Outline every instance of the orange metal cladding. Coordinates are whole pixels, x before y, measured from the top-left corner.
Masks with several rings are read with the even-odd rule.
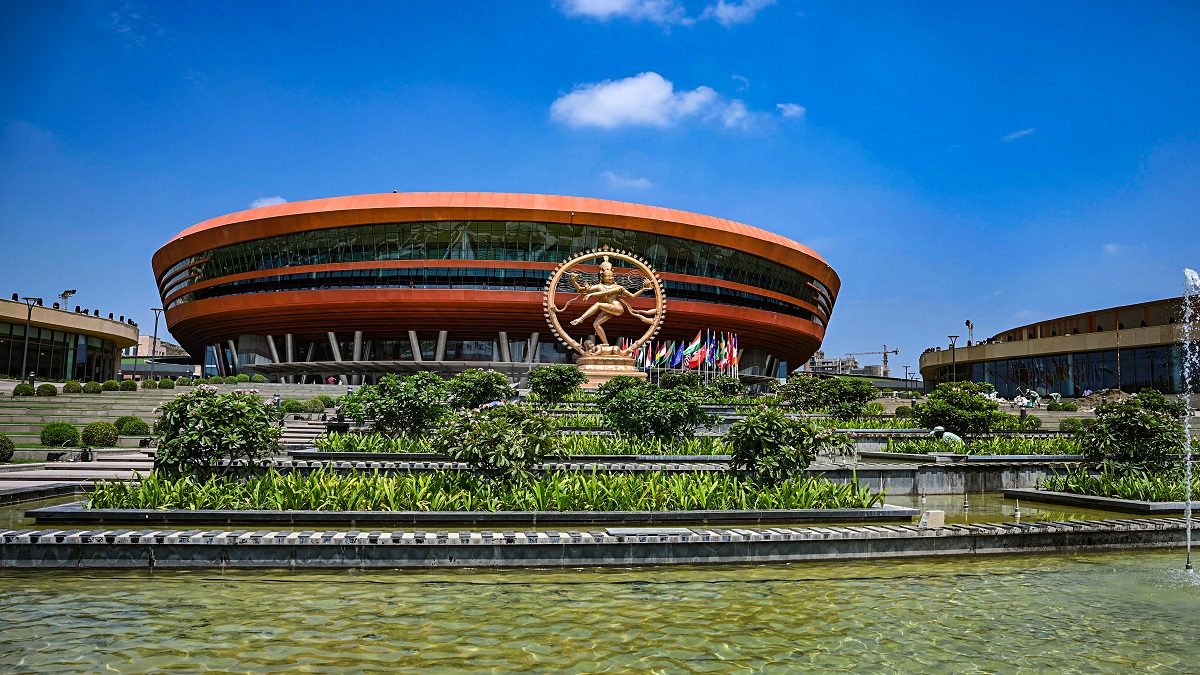
[[[836,300],[841,280],[818,254],[787,238],[740,223],[671,209],[580,197],[498,193],[393,193],[332,198],[269,206],[219,217],[187,228],[156,252],[152,261],[157,281],[175,262],[217,247],[289,233],[377,223],[440,221],[524,221],[588,225],[666,235],[730,248],[762,257],[807,274],[826,286]],[[453,337],[465,339],[493,338],[500,329],[511,333],[538,332],[550,339],[542,313],[540,292],[388,288],[287,291],[227,296],[183,303],[166,311],[168,329],[190,350],[243,334],[293,334],[317,337],[329,330],[395,335],[411,329],[422,333],[448,329]],[[790,315],[728,305],[675,300],[668,297],[668,318],[659,339],[691,339],[697,330],[712,329],[739,333],[743,346],[762,348],[793,363],[804,360],[819,346],[826,330],[819,324]],[[329,266],[335,269],[395,266],[470,266],[519,267],[531,264],[514,261],[425,260],[352,263]],[[769,291],[720,280],[663,274],[663,278],[722,286],[809,306],[801,301]],[[189,290],[227,281],[308,270],[304,267],[228,276],[193,286]],[[621,335],[622,323],[610,323]]]

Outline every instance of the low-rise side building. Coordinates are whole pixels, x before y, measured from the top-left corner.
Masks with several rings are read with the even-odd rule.
[[[20,301],[0,300],[0,373],[15,379],[25,379],[31,371],[37,380],[63,380],[100,381],[115,378],[120,367],[120,351],[137,343],[139,331],[135,324],[91,314],[36,305],[30,306]],[[27,344],[26,339],[27,319],[30,327]]]

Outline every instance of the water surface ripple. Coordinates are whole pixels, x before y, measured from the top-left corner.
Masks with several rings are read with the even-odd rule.
[[[327,572],[2,573],[0,586],[0,671],[17,673],[374,672],[1048,672],[1196,672],[1200,649],[1194,634],[1200,607],[1200,583],[1177,570],[1183,563],[1178,553],[1138,553],[778,566],[593,570]]]

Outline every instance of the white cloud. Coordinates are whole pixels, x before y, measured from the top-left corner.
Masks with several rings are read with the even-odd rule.
[[[256,208],[287,203],[288,200],[280,196],[274,196],[272,197],[265,197],[256,199],[250,203],[250,208]]]
[[[626,189],[648,189],[654,185],[649,179],[642,177],[631,178],[619,175],[609,171],[604,171],[599,175],[607,181],[610,187]]]
[[[783,117],[791,119],[803,119],[806,113],[806,109],[800,105],[792,103],[780,103],[775,106]]]
[[[1037,130],[1033,128],[1028,128],[1011,133],[1000,138],[1000,141],[1005,143],[1014,141],[1021,138],[1028,136],[1034,133]]]
[[[710,87],[702,86],[692,90],[675,90],[673,83],[654,72],[647,72],[628,78],[580,85],[575,90],[556,99],[551,106],[551,118],[572,127],[586,127],[615,128],[625,126],[643,126],[665,128],[687,118],[719,119],[725,127],[744,126],[749,120],[749,112],[741,100],[727,100]]]
[[[1114,243],[1107,243],[1102,246],[1104,252],[1111,255],[1119,253],[1122,249],[1121,245]]]
[[[753,21],[757,13],[768,6],[775,4],[775,0],[747,0],[727,2],[723,0],[718,0],[716,4],[710,5],[705,9],[701,16],[702,19],[714,19],[726,27]]]
[[[750,80],[744,76],[735,74],[731,76],[731,78],[741,83],[741,86],[737,87],[737,91],[747,91],[750,87]]]
[[[562,0],[558,4],[562,12],[568,16],[589,18],[604,21],[616,18],[624,18],[634,20],[642,20],[664,25],[691,25],[695,20],[687,17],[685,9],[675,0]]]

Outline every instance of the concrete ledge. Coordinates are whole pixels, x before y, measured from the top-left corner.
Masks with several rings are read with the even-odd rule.
[[[51,483],[7,489],[0,489],[0,506],[63,496],[79,495],[85,492],[86,485],[75,483]]]
[[[33,569],[152,568],[226,569],[231,568],[393,568],[636,566],[678,564],[745,564],[962,555],[1056,553],[1182,546],[1186,532],[1182,518],[949,526],[938,529],[894,525],[888,526],[784,528],[608,528],[583,531],[363,531],[89,530],[21,530],[0,532],[0,567]]]
[[[904,453],[880,451],[859,451],[859,457],[866,459],[881,459],[911,462],[978,462],[1001,463],[1044,463],[1081,462],[1087,459],[1082,455],[975,455],[951,453]]]
[[[289,450],[288,454],[293,460],[312,461],[363,461],[374,462],[436,461],[449,462],[448,458],[443,454],[433,453],[383,453],[361,452],[329,452],[305,449],[303,450]],[[604,462],[608,463],[651,462],[728,462],[730,455],[573,455],[567,455],[567,462]]]
[[[889,505],[865,509],[721,510],[663,511],[507,511],[501,512],[457,511],[313,511],[88,509],[81,502],[30,510],[25,514],[39,523],[168,525],[211,524],[261,526],[328,527],[427,525],[435,524],[485,526],[513,525],[528,526],[551,525],[569,525],[736,524],[863,522],[901,521],[907,523],[921,512],[915,509]]]
[[[1184,513],[1186,504],[1182,501],[1174,502],[1156,502],[1124,499],[1031,489],[1005,489],[1000,492],[1007,498],[1060,505],[1064,505],[1116,512],[1142,514],[1161,514]],[[1193,510],[1200,509],[1200,501],[1192,501]]]

